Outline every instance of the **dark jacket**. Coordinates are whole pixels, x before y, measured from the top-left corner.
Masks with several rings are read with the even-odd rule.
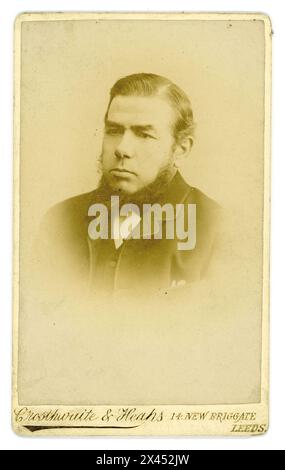
[[[170,288],[202,279],[206,276],[219,226],[220,214],[220,207],[198,189],[190,186],[185,182],[181,175],[177,172],[159,203],[161,204],[170,203],[174,205],[179,204],[196,204],[196,246],[193,250],[180,251],[177,247],[178,239],[127,239],[117,251],[112,239],[106,239],[91,240],[88,236],[88,225],[92,219],[88,215],[88,208],[98,200],[98,190],[71,198],[57,205],[48,212],[41,229],[39,248],[37,259],[39,272],[45,272],[45,266],[49,265],[49,275],[55,283],[59,289],[69,286],[71,294],[75,292],[72,286],[76,288],[88,288],[91,292],[108,294],[112,292],[120,292],[144,293],[155,291],[164,291]]]

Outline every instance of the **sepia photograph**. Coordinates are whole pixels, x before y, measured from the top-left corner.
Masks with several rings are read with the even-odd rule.
[[[254,435],[268,431],[268,345],[271,73],[271,23],[269,17],[261,13],[23,13],[16,18],[14,41],[14,227],[13,426],[18,435]]]

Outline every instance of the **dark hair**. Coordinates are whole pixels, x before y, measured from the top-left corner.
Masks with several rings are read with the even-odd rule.
[[[184,138],[190,137],[193,143],[194,122],[193,119],[193,114],[190,101],[185,92],[175,84],[168,79],[162,76],[150,73],[137,73],[119,79],[113,86],[110,91],[110,98],[105,117],[105,121],[106,121],[111,103],[114,98],[119,95],[124,96],[130,96],[134,95],[141,96],[147,96],[160,95],[165,97],[176,114],[176,119],[173,125],[173,135],[176,141],[179,142]]]

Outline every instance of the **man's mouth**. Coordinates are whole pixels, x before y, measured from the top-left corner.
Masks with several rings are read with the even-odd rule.
[[[110,170],[110,173],[114,173],[116,175],[120,175],[122,176],[130,174],[135,175],[137,174],[132,171],[128,170],[124,168],[114,168]]]

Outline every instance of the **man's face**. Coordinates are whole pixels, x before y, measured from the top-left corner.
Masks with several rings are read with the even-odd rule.
[[[103,174],[112,188],[131,194],[140,190],[154,181],[161,171],[173,164],[173,157],[174,139],[172,133],[172,128],[174,113],[167,101],[161,97],[155,96],[146,97],[136,96],[117,96],[112,100],[106,120],[102,154],[102,160]]]

